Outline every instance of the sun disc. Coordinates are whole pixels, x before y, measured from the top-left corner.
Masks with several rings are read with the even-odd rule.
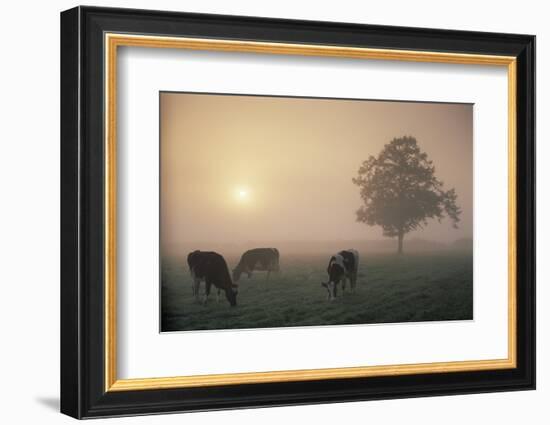
[[[250,193],[248,189],[246,188],[244,188],[240,187],[242,188],[237,188],[235,192],[235,196],[237,200],[237,201],[242,202],[248,201],[250,197]]]

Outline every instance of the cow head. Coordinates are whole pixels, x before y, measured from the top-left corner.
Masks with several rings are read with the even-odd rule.
[[[226,297],[232,307],[236,306],[237,304],[238,285],[236,284],[231,284],[231,287],[225,291],[226,295]]]
[[[233,279],[233,281],[237,282],[240,278],[242,273],[246,273],[249,279],[252,275],[252,270],[250,269],[246,266],[242,266],[239,264],[233,271],[232,275]]]
[[[343,278],[345,272],[343,267],[335,261],[333,261],[335,257],[332,258],[327,271],[329,278],[329,282],[322,282],[321,285],[326,288],[328,293],[327,298],[328,300],[332,301],[336,298],[337,292],[337,286]]]
[[[240,278],[242,271],[239,267],[236,267],[233,271],[232,275],[233,279],[233,281],[237,282]]]
[[[321,282],[321,286],[325,287],[327,291],[327,298],[329,301],[333,301],[336,297],[337,290],[336,283],[334,282],[331,281],[327,282]]]

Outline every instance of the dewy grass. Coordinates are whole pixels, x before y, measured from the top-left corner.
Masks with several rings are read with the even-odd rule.
[[[250,280],[244,276],[239,283],[238,305],[232,309],[222,293],[218,303],[214,286],[207,304],[197,303],[192,295],[191,280],[185,258],[164,258],[162,262],[161,308],[162,331],[179,331],[355,324],[412,322],[421,321],[468,320],[473,318],[473,265],[471,252],[450,252],[398,256],[394,254],[366,255],[361,256],[356,293],[349,293],[349,283],[346,293],[338,292],[338,298],[333,302],[326,301],[326,291],[320,284],[326,277],[327,257],[319,255],[295,255],[281,256],[281,272],[267,280],[265,272],[255,272]],[[230,269],[234,264],[235,259],[228,257]],[[201,294],[204,290],[204,282],[201,286]]]

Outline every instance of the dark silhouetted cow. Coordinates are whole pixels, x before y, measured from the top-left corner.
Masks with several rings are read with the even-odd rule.
[[[188,255],[187,261],[189,266],[189,269],[193,279],[193,294],[198,302],[199,296],[199,289],[201,281],[205,281],[205,294],[203,299],[203,303],[207,302],[212,284],[218,289],[218,298],[220,291],[224,291],[227,299],[232,307],[238,303],[236,301],[238,285],[232,283],[231,277],[225,260],[222,255],[215,252],[195,251]]]
[[[355,291],[358,270],[359,256],[357,251],[353,249],[339,251],[337,254],[331,257],[327,270],[329,277],[328,282],[322,282],[321,285],[326,288],[328,293],[327,298],[328,300],[333,301],[337,295],[337,288],[339,283],[342,282],[342,290],[345,292],[346,280],[349,279],[352,292]]]
[[[250,279],[253,271],[267,271],[267,278],[269,278],[271,272],[279,272],[279,251],[275,248],[257,248],[246,251],[242,256],[240,260],[233,272],[233,279],[236,283],[239,280],[242,273],[246,273]]]

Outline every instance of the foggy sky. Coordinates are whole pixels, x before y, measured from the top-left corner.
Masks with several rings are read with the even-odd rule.
[[[375,239],[383,239],[381,227],[370,227],[355,221],[355,212],[361,204],[359,188],[351,182],[363,160],[380,152],[385,144],[394,138],[409,135],[416,138],[420,147],[434,163],[437,177],[443,181],[446,189],[455,187],[458,197],[457,202],[463,211],[458,229],[453,229],[449,220],[433,221],[423,230],[407,234],[404,239],[420,238],[445,242],[472,237],[473,172],[472,105],[401,102],[335,100],[189,94],[181,93],[161,93],[161,243],[164,248],[196,241],[223,243],[263,242],[293,240],[305,241]],[[247,190],[247,199],[239,200],[237,190]]]

